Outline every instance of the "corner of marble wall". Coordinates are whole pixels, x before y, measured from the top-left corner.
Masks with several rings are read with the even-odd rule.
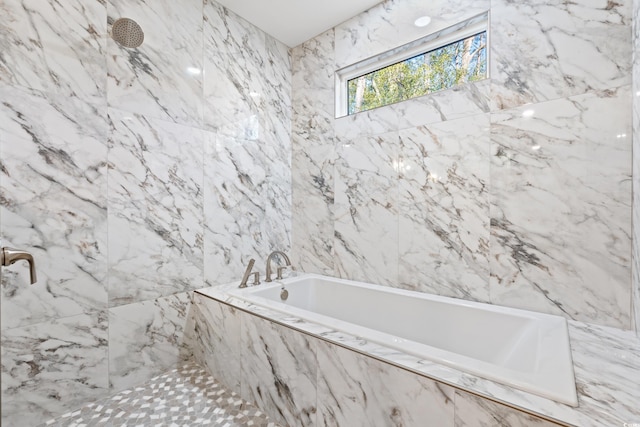
[[[193,307],[194,315],[194,325],[193,338],[191,344],[196,362],[206,368],[208,372],[229,390],[239,393],[241,389],[241,324],[239,311],[235,308],[195,293]]]
[[[318,340],[285,327],[253,315],[240,312],[242,360],[241,365],[241,396],[246,400],[253,402],[277,422],[283,425],[297,425],[312,426],[316,425],[317,405],[317,369],[316,348]]]
[[[106,311],[95,311],[89,313],[47,321],[43,323],[3,330],[1,339],[2,379],[2,425],[38,425],[47,419],[76,408],[90,400],[104,397],[109,393],[108,364],[108,317]]]
[[[140,302],[109,308],[109,379],[111,391],[118,391],[141,383],[182,361],[191,358],[193,354],[189,346],[189,326],[192,321],[189,317],[192,301],[192,292],[184,292],[153,300]]]

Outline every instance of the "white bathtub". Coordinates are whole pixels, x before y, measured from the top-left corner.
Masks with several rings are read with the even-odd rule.
[[[311,274],[296,277],[231,292],[234,296],[261,306],[284,312],[438,363],[572,406],[577,406],[575,382],[566,321],[562,317],[403,290]],[[287,301],[282,301],[280,295],[283,284],[289,293]]]

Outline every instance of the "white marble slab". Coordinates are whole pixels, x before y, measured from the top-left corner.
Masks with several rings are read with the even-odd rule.
[[[607,90],[631,84],[631,45],[630,41],[631,9],[631,0],[607,3],[597,1],[573,2],[568,3],[560,0],[524,2],[515,2],[508,0],[491,0],[491,48],[490,73],[492,80],[492,110],[507,109],[529,103],[533,103],[581,94],[594,90]]]
[[[192,347],[195,359],[200,365],[206,367],[207,371],[228,389],[237,392],[241,392],[241,325],[239,312],[231,306],[216,303],[199,294],[195,294],[193,307],[195,319],[194,342]]]
[[[191,350],[186,344],[188,338],[188,313],[192,300],[192,292],[185,292],[154,300],[134,303],[109,309],[109,380],[112,391],[118,391],[144,382],[171,367],[181,360],[186,360],[192,356]]]
[[[491,302],[504,305],[563,315],[568,318],[624,328],[630,328],[631,180],[631,145],[630,86],[618,89],[581,95],[492,114],[491,133],[492,146],[491,169]]]
[[[83,314],[12,329],[2,330],[2,425],[13,426],[37,425],[51,417],[80,406],[90,399],[100,399],[109,393],[108,370],[108,324],[106,311],[97,311],[87,314]]]
[[[245,302],[229,295],[228,291],[237,288],[239,281],[196,291],[201,294],[321,338],[421,374],[432,379],[488,398],[562,424],[584,427],[601,427],[633,422],[640,419],[640,408],[636,406],[638,377],[640,369],[640,342],[633,331],[625,331],[614,328],[570,321],[569,328],[579,402],[579,406],[574,408],[440,365],[342,333],[333,329]],[[528,420],[526,416],[520,414],[516,417],[506,419],[515,421]]]
[[[241,339],[242,357],[241,369],[242,389],[241,396],[246,400],[253,402],[277,422],[285,425],[316,426],[317,398],[316,394],[317,368],[315,340],[307,336],[248,314],[240,312],[242,327]]]
[[[489,302],[489,218],[490,144],[489,131],[490,119],[488,113],[463,119],[453,120],[400,131],[399,170],[399,287],[446,296]]]
[[[51,319],[71,316],[106,308],[106,254],[107,232],[106,178],[107,128],[105,104],[91,104],[81,99],[0,85],[0,121],[2,172],[0,179],[2,187],[2,246],[11,246],[30,251],[36,259],[38,281],[37,285],[29,286],[28,269],[23,261],[9,268],[3,268],[2,307],[2,329],[40,323]]]
[[[350,140],[341,138],[335,165],[335,203],[334,207],[335,231],[334,249],[335,253],[334,265],[339,276],[381,284],[392,285],[398,282],[398,228],[397,224],[398,208],[398,132],[392,132],[387,134]]]
[[[49,0],[28,0],[24,1],[3,1],[0,5],[0,14],[3,18],[0,40],[0,50],[2,54],[0,61],[0,82],[67,96],[76,96],[87,101],[103,102],[106,97],[106,84],[107,78],[105,53],[106,49],[107,21],[105,2],[100,0],[83,1],[79,0],[59,1]]]
[[[633,268],[632,283],[634,295],[633,296],[633,304],[635,311],[635,326],[637,334],[640,338],[640,52],[640,20],[636,18],[633,22],[633,71],[632,100],[633,146],[632,150],[633,156],[633,234],[632,232],[633,246],[632,266]],[[640,16],[640,0],[633,0],[633,16]]]
[[[376,360],[364,357],[358,354],[323,341],[317,340],[318,386],[318,424],[325,426],[361,426],[388,425],[407,426],[430,425],[442,427],[453,426],[454,416],[454,389],[450,387]]]
[[[111,37],[107,41],[107,67],[108,71],[107,96],[110,106],[128,111],[175,122],[197,126],[202,124],[203,110],[203,75],[204,71],[203,30],[203,8],[201,0],[186,0],[179,2],[168,0],[140,1],[135,0],[107,0],[107,7],[109,24],[122,17],[133,19],[139,24],[145,34],[144,44],[134,49],[121,47]]]
[[[114,109],[109,109],[109,159],[109,305],[114,306],[152,299],[200,287],[203,280],[203,150],[205,131]]]

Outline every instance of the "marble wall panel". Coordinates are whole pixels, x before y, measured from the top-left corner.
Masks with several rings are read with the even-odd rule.
[[[250,258],[265,260],[270,251],[278,249],[286,251],[290,250],[290,234],[291,222],[287,218],[290,205],[286,205],[290,199],[290,180],[278,176],[278,169],[282,168],[280,156],[276,149],[267,148],[259,141],[242,140],[218,134],[209,137],[205,149],[206,160],[204,198],[205,210],[205,277],[211,284],[234,280],[242,276],[244,266]]]
[[[188,359],[192,354],[185,342],[185,331],[188,331],[188,313],[192,300],[192,295],[189,291],[154,300],[139,302],[109,309],[109,380],[112,391],[118,391],[141,383],[173,366],[180,361]]]
[[[329,426],[411,426],[415,425],[454,426],[453,388],[447,386],[323,341],[318,340],[317,345],[318,377],[318,425]]]
[[[456,390],[454,399],[455,413],[455,427],[464,427],[468,426],[481,427],[554,427],[558,425],[557,424],[514,409],[486,399],[481,398],[466,392]]]
[[[206,368],[208,372],[229,390],[241,392],[241,327],[240,315],[237,309],[202,296],[196,293],[194,296],[195,338],[193,349],[195,359],[198,363]]]
[[[397,131],[372,137],[366,137],[353,140],[342,139],[338,149],[335,171],[335,202],[334,207],[335,233],[334,248],[336,273],[341,277],[388,285],[395,285],[398,280],[398,154],[399,137]]]
[[[109,141],[109,304],[113,306],[152,299],[201,287],[203,282],[203,147],[206,133],[200,130],[119,110],[109,109],[110,126]]]
[[[106,311],[99,311],[2,331],[2,424],[10,426],[24,426],[37,425],[53,416],[80,406],[88,400],[101,397],[108,393],[108,324]]]
[[[10,268],[2,268],[2,328],[6,329],[38,323],[56,318],[77,315],[93,310],[106,308],[106,184],[106,109],[104,105],[93,105],[78,98],[55,95],[3,85],[0,89],[0,97],[3,101],[0,107],[0,151],[2,155],[2,220],[1,229],[4,246],[13,246],[31,251],[37,262],[38,284],[28,286],[28,269],[21,262]]]
[[[631,237],[629,228],[631,219],[631,157],[629,139],[631,127],[629,114],[619,114],[630,109],[629,86],[615,90],[597,92],[506,111],[492,115],[491,136],[492,143],[491,186],[491,249],[492,255],[491,300],[495,303],[563,315],[580,320],[625,328],[629,328],[630,274]]]
[[[241,395],[244,399],[253,402],[277,422],[285,425],[308,426],[316,426],[317,398],[316,388],[317,382],[316,339],[249,314],[241,313],[242,331],[241,340],[242,356],[241,371],[242,391]]]
[[[633,20],[633,57],[632,114],[633,128],[632,132],[633,158],[633,230],[632,236],[633,240],[633,289],[635,293],[632,301],[634,308],[636,333],[640,337],[640,53],[640,22],[637,18]],[[637,17],[640,16],[640,0],[633,0],[633,16]]]
[[[466,118],[400,131],[399,181],[399,287],[435,294],[489,302],[489,201],[490,143],[489,132],[490,118],[488,113]]]
[[[301,271],[329,274],[333,273],[334,264],[333,251],[334,229],[333,215],[335,147],[331,145],[325,146],[294,146],[293,153],[293,214],[292,235],[294,246],[292,250],[293,262]]]
[[[204,71],[202,2],[198,0],[186,0],[178,3],[170,0],[155,1],[109,0],[107,4],[108,18],[110,25],[119,18],[125,17],[135,20],[145,33],[145,41],[140,47],[133,49],[121,47],[111,37],[107,41],[107,67],[108,71],[107,96],[110,106],[148,116],[190,125],[201,125],[203,112],[202,79]]]
[[[27,1],[4,1],[0,6],[0,13],[3,17],[3,24],[0,33],[0,82],[14,86],[19,86],[67,96],[77,96],[85,100],[95,102],[103,101],[106,95],[106,38],[107,30],[106,9],[104,1],[98,0],[84,1],[80,0],[58,1],[27,0]]]
[[[262,108],[267,101],[263,74],[268,62],[266,48],[266,35],[257,28],[216,2],[206,0],[204,4],[204,46],[205,50],[204,105],[204,124],[212,129],[239,137],[255,134],[252,124],[257,116],[264,120]]]
[[[516,2],[508,0],[491,0],[491,49],[492,109],[507,109],[529,103],[533,103],[581,94],[594,90],[606,90],[630,84],[631,60],[630,28],[631,22],[631,1],[609,3],[601,2],[589,2],[569,3],[558,0],[548,1]]]

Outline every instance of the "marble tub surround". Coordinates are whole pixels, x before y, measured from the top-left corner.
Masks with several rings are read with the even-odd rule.
[[[637,372],[640,367],[640,343],[633,332],[579,322],[569,321],[569,330],[579,402],[579,406],[574,408],[523,392],[471,375],[375,344],[304,320],[248,303],[231,296],[227,292],[238,288],[236,282],[196,291],[196,301],[225,313],[225,324],[241,330],[249,313],[269,319],[288,331],[292,328],[310,335],[306,339],[312,342],[305,351],[315,351],[319,356],[319,348],[328,341],[359,353],[364,353],[381,362],[386,362],[387,369],[393,369],[397,366],[422,375],[429,381],[435,381],[446,396],[448,388],[463,396],[454,398],[463,403],[456,404],[456,416],[466,413],[461,408],[472,407],[466,412],[468,417],[486,418],[487,412],[495,408],[502,419],[526,425],[531,419],[544,424],[540,417],[562,424],[583,427],[621,425],[625,422],[633,422],[640,417],[636,403],[637,397]],[[225,351],[235,352],[237,359],[244,360],[243,346],[232,344]],[[219,336],[231,334],[232,330],[225,329],[218,332]],[[223,361],[219,361],[216,369],[223,370],[225,366]],[[317,384],[320,391],[322,379],[319,375]],[[264,329],[279,331],[274,325]],[[467,397],[468,392],[480,397]],[[530,419],[526,413],[538,415]],[[340,374],[339,381],[348,381]],[[234,316],[236,320],[232,322],[228,319]],[[318,415],[322,413],[319,402]],[[518,408],[525,412],[517,411],[512,408]],[[367,411],[361,407],[358,411]]]
[[[631,135],[631,0],[609,5],[603,2],[576,5],[559,2],[461,1],[454,4],[431,2],[424,11],[413,3],[389,0],[293,49],[293,153],[293,214],[294,222],[293,245],[305,271],[361,280],[368,266],[385,265],[370,281],[561,315],[569,319],[625,329],[635,328],[630,300],[637,285],[631,281],[632,204]],[[490,12],[490,71],[488,79],[350,116],[334,118],[330,105],[331,85],[327,70],[335,70],[440,29],[439,22],[420,31],[408,21],[421,15],[459,19],[468,11]],[[391,140],[385,156],[378,155],[378,147],[360,141]],[[362,175],[363,168],[378,178],[345,181],[345,177]],[[384,180],[385,198],[378,200],[379,180]],[[348,150],[359,150],[358,156],[366,162],[351,158]],[[307,151],[317,154],[312,164],[303,153]],[[355,194],[373,196],[363,203]],[[395,175],[386,171],[394,165]],[[376,238],[385,244],[371,244]],[[317,94],[318,102],[308,102]]]

